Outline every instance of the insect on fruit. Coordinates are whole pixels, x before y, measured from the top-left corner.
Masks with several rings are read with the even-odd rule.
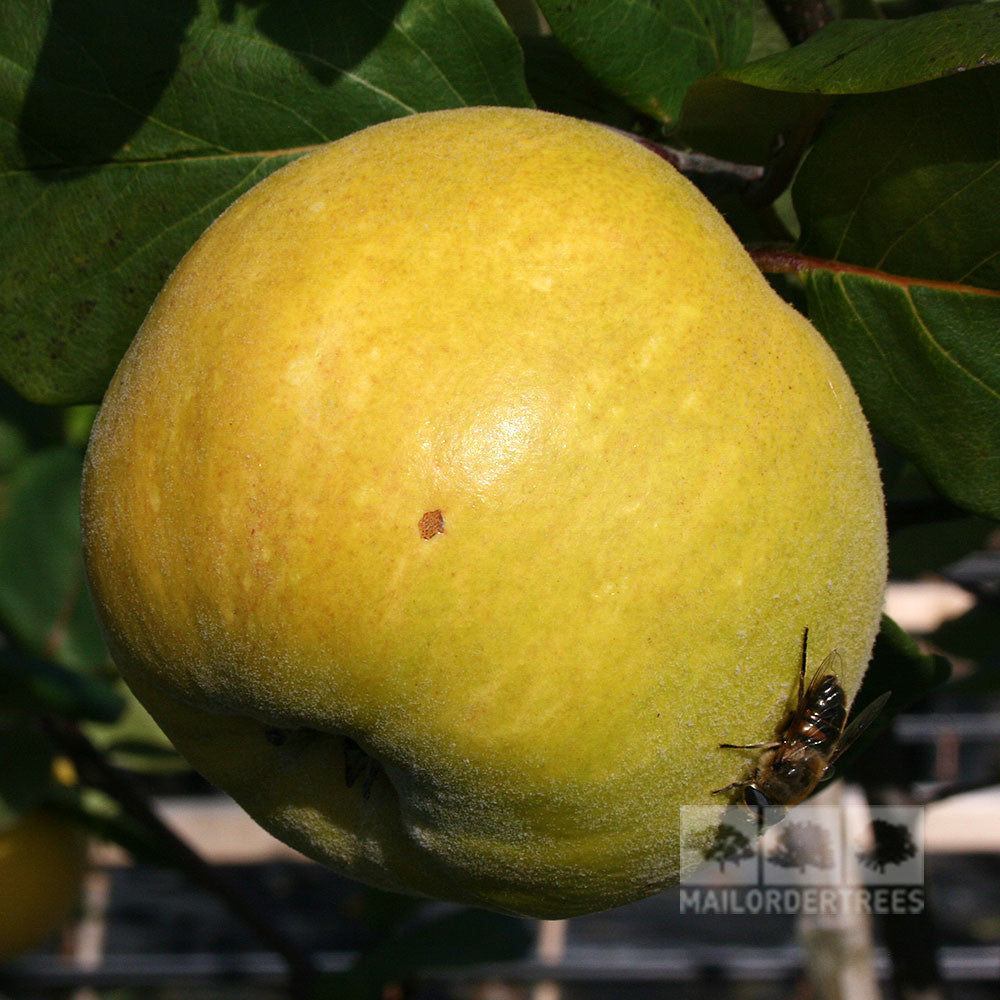
[[[746,806],[759,811],[770,806],[792,806],[802,801],[829,775],[835,762],[874,720],[890,697],[891,692],[885,692],[871,703],[845,728],[847,713],[844,691],[838,678],[841,655],[836,648],[824,658],[806,687],[805,683],[808,631],[806,627],[803,632],[797,703],[776,731],[775,741],[745,745],[719,744],[722,749],[759,749],[761,754],[749,778],[715,790],[713,794],[741,788]]]

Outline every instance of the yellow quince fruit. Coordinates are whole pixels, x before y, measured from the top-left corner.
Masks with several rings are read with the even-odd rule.
[[[235,202],[192,248],[163,289],[107,392],[87,453],[82,512],[90,586],[115,659],[129,683],[184,756],[277,836],[340,872],[383,887],[550,918],[598,910],[645,896],[679,880],[678,820],[682,805],[725,806],[714,790],[746,774],[747,758],[718,744],[768,740],[795,695],[804,627],[815,655],[839,649],[847,698],[857,690],[877,631],[886,569],[883,501],[871,440],[855,395],[838,361],[814,328],[773,292],[715,209],[675,168],[631,139],[596,125],[531,109],[475,108],[422,114],[381,124],[321,148],[273,174]]]

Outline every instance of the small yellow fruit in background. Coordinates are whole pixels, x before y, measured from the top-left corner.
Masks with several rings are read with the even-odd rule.
[[[78,826],[61,816],[42,810],[34,810],[0,832],[0,961],[14,957],[40,944],[66,920],[78,898],[86,866],[86,836]]]
[[[844,371],[814,328],[775,295],[713,207],[670,165],[629,139],[595,125],[531,110],[479,108],[416,115],[353,134],[278,171],[228,208],[187,255],[157,300],[108,391],[88,449],[83,497],[85,551],[94,599],[121,672],[181,752],[277,836],[339,871],[383,887],[542,916],[564,916],[624,903],[678,881],[678,815],[681,805],[725,805],[712,791],[744,775],[746,759],[717,745],[768,739],[794,695],[804,626],[815,658],[839,647],[848,697],[857,690],[877,630],[886,565],[880,482],[865,421]]]

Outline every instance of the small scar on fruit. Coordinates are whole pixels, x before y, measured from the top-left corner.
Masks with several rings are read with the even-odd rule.
[[[427,540],[444,531],[444,520],[442,510],[436,509],[423,514],[418,523],[418,528],[422,539]]]

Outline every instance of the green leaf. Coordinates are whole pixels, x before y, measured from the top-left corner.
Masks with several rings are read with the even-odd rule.
[[[974,661],[981,661],[986,670],[981,670],[956,682],[953,686],[955,690],[986,690],[982,685],[984,674],[990,679],[990,689],[995,690],[1000,683],[1000,606],[993,601],[978,602],[967,612],[958,618],[947,621],[940,625],[929,638],[933,645],[955,656]]]
[[[936,571],[966,554],[987,545],[989,536],[998,529],[996,523],[980,518],[971,517],[949,522],[921,524],[908,526],[892,533],[889,545],[889,578],[917,578]]]
[[[847,19],[833,22],[803,44],[734,69],[721,71],[695,84],[685,98],[679,132],[696,147],[718,156],[754,163],[766,162],[783,136],[791,134],[800,122],[816,117],[830,98],[838,95],[869,94],[906,87],[1000,62],[1000,6],[991,3],[959,6],[899,20]]]
[[[34,448],[63,442],[63,428],[60,412],[49,407],[29,403],[4,382],[0,380],[0,476],[5,476]]]
[[[879,716],[849,750],[845,752],[837,768],[838,775],[850,772],[854,765],[894,717],[946,682],[951,674],[950,662],[944,657],[936,654],[927,655],[922,653],[913,638],[889,617],[883,614],[870,663],[861,687],[852,706],[852,717],[884,693],[889,692],[891,696]]]
[[[108,656],[86,589],[79,537],[79,497],[81,454],[73,448],[54,448],[37,453],[24,460],[7,479],[3,513],[0,517],[0,625],[23,647],[64,665],[90,671],[105,666]]]
[[[940,492],[965,509],[992,519],[1000,519],[1000,355],[995,348],[1000,321],[1000,294],[974,292],[959,286],[936,285],[851,269],[823,260],[807,259],[803,269],[810,318],[831,345],[849,374],[873,429],[902,453],[911,457]]]
[[[52,784],[52,749],[39,730],[25,723],[7,722],[0,725],[0,831],[15,823],[22,815],[41,803],[48,793]]]
[[[800,249],[807,254],[849,262],[894,274],[1000,290],[1000,71],[1000,66],[880,95],[844,100],[804,161],[793,186],[794,205],[802,227]]]
[[[753,34],[752,43],[748,56],[748,61],[755,61],[770,55],[787,50],[790,46],[787,39],[768,9],[764,0],[753,0]]]
[[[180,756],[160,728],[124,682],[119,681],[113,689],[106,689],[115,699],[120,711],[113,716],[96,719],[83,727],[83,731],[92,744],[106,756],[114,766],[141,773],[162,774],[190,770],[189,765]]]
[[[544,110],[603,123],[629,132],[650,133],[656,124],[611,92],[575,59],[554,36],[525,37],[521,42],[525,57],[525,71],[529,87],[538,107]]]
[[[901,452],[912,457],[937,488],[957,504],[987,517],[1000,517],[1000,357],[996,350],[1000,299],[981,290],[1000,290],[1000,66],[869,97],[844,99],[802,165],[793,187],[794,204],[802,227],[800,249],[814,261],[807,284],[810,316],[834,347],[851,376],[875,429]]]
[[[0,704],[9,709],[13,708],[37,714],[54,714],[77,719],[88,719],[111,724],[118,718],[125,704],[124,699],[106,683],[26,653],[13,647],[2,647],[0,651]]]
[[[855,702],[854,711],[860,710],[887,690],[893,694],[886,707],[886,719],[902,712],[948,680],[952,670],[949,661],[941,655],[922,653],[915,640],[888,616],[883,615],[870,664]]]
[[[243,5],[219,0],[163,0],[154,4],[119,0],[54,4],[41,0],[10,0],[0,7],[0,111],[8,127],[0,131],[0,257],[0,374],[30,399],[51,403],[96,401],[163,281],[195,238],[234,198],[268,173],[313,147],[383,120],[420,111],[474,104],[530,105],[518,42],[490,0],[374,0],[361,6],[349,0],[281,0]]]
[[[800,45],[750,64],[729,75],[751,85],[789,92],[835,94],[870,93],[900,88],[959,72],[1000,62],[1000,8],[989,5],[964,5],[900,20],[847,19],[835,21]]]
[[[753,20],[750,0],[539,0],[539,4],[556,37],[602,84],[632,106],[663,122],[676,122],[686,90],[698,79],[744,61],[751,45]]]

